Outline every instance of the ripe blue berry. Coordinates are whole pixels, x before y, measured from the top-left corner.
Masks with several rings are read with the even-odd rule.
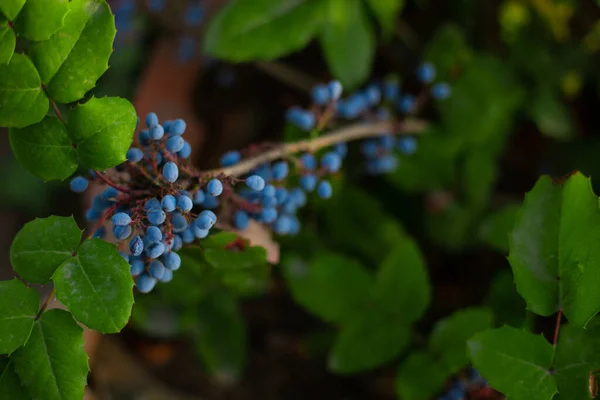
[[[158,227],[154,226],[149,226],[146,230],[145,240],[149,243],[153,243],[160,242],[162,239],[162,233]]]
[[[173,278],[173,271],[169,269],[165,269],[164,273],[161,279],[159,279],[159,281],[165,283],[170,282]]]
[[[263,208],[261,211],[260,216],[262,221],[269,224],[273,222],[277,219],[277,210],[274,208]]]
[[[201,205],[205,200],[205,195],[203,191],[202,190],[198,190],[194,195],[194,198],[193,203],[196,205]]]
[[[131,226],[113,226],[113,235],[114,233],[116,239],[120,241],[120,240],[124,240],[128,238],[131,234],[132,230]]]
[[[431,88],[431,92],[432,96],[436,99],[441,100],[447,99],[450,95],[451,94],[451,90],[450,86],[446,83],[438,83]]]
[[[184,120],[182,119],[178,119],[174,121],[173,121],[170,128],[170,132],[171,134],[180,136],[180,135],[184,134],[184,133],[186,129],[186,124]]]
[[[243,230],[247,229],[249,225],[249,217],[248,215],[245,211],[241,210],[236,212],[233,219],[236,229]]]
[[[418,67],[417,72],[417,76],[420,81],[424,83],[431,83],[435,78],[435,67],[430,63],[424,63]]]
[[[398,139],[398,143],[397,145],[400,152],[407,155],[411,155],[415,153],[417,149],[417,143],[415,138],[410,136],[406,136]]]
[[[182,237],[182,242],[186,244],[190,244],[191,243],[195,240],[195,236],[193,231],[192,229],[194,224],[193,224],[186,229],[186,230],[181,233]]]
[[[285,161],[275,162],[272,168],[272,171],[273,179],[277,180],[281,180],[287,177],[289,170],[288,164]]]
[[[123,212],[120,212],[113,215],[111,220],[113,225],[118,226],[126,226],[130,224],[132,220],[131,221],[131,217],[127,214]]]
[[[148,211],[148,210],[157,208],[160,209],[161,207],[161,203],[155,198],[150,198],[144,205],[144,210]]]
[[[171,223],[173,227],[173,231],[176,233],[182,232],[188,227],[188,223],[186,219],[182,214],[178,213],[174,213],[171,218]]]
[[[278,234],[284,235],[288,233],[289,233],[292,223],[291,218],[287,215],[281,215],[275,222],[273,225],[273,231]]]
[[[81,176],[77,176],[70,181],[70,189],[74,192],[80,193],[86,190],[88,186],[89,183],[87,179]]]
[[[154,288],[156,284],[156,280],[146,273],[142,273],[136,280],[136,285],[138,289],[141,293],[149,293]]]
[[[169,194],[167,194],[162,198],[161,203],[162,208],[167,212],[171,212],[175,210],[176,208],[176,201],[175,197]]]
[[[166,269],[164,265],[161,261],[155,260],[150,264],[149,271],[150,276],[158,280],[161,279]]]
[[[179,197],[177,201],[177,205],[182,212],[186,213],[190,211],[193,207],[193,203],[191,198],[185,195],[183,195]]]
[[[142,238],[139,236],[135,236],[131,241],[129,245],[130,251],[133,256],[137,256],[141,255],[144,249],[144,244]]]
[[[208,236],[209,232],[209,230],[207,229],[202,229],[200,228],[196,225],[194,225],[193,228],[193,233],[196,238],[201,239],[202,239]]]
[[[91,208],[93,209],[87,209],[85,216],[86,220],[93,222],[98,221],[102,214],[103,213],[99,210]]]
[[[286,115],[287,120],[293,124],[304,130],[308,130],[313,129],[316,123],[316,119],[314,115],[311,111],[307,111],[302,109],[298,107],[294,107],[289,109]]]
[[[171,250],[174,252],[179,250],[183,247],[183,243],[182,239],[180,235],[174,235],[173,244]]]
[[[139,140],[141,145],[145,146],[149,145],[150,141],[150,137],[149,132],[148,130],[143,130],[139,132]]]
[[[145,250],[146,254],[149,258],[155,259],[159,257],[163,254],[166,249],[165,245],[161,242],[154,242],[149,245]]]
[[[132,276],[135,276],[140,274],[144,271],[145,265],[143,261],[139,259],[135,259],[130,262],[130,272]]]
[[[279,204],[280,204],[284,203],[288,196],[288,190],[282,187],[278,187],[276,190],[276,199]]]
[[[262,205],[265,207],[274,207],[278,204],[276,198],[273,196],[264,196],[261,200]]]
[[[313,87],[311,92],[312,98],[315,103],[319,105],[325,105],[329,102],[330,98],[330,92],[328,86],[323,84],[320,84]]]
[[[338,81],[331,81],[328,85],[329,92],[331,99],[336,100],[340,99],[341,96],[343,91],[343,87],[341,83]]]
[[[182,148],[177,154],[182,158],[186,159],[190,157],[192,150],[191,146],[188,142],[184,140],[184,144]]]
[[[336,152],[328,152],[322,157],[321,161],[321,165],[325,168],[330,172],[336,172],[340,169],[342,162],[340,155]]]
[[[173,162],[169,161],[163,166],[162,173],[165,180],[171,183],[173,183],[177,180],[179,173],[179,171],[177,165]]]
[[[248,186],[249,187],[253,190],[258,191],[262,191],[264,188],[265,184],[265,180],[261,177],[257,175],[250,175],[245,181]]]
[[[220,161],[221,165],[221,166],[226,167],[234,165],[240,162],[241,158],[240,152],[236,151],[229,151],[222,156]]]
[[[127,151],[127,152],[126,156],[128,161],[133,163],[137,163],[143,159],[143,153],[140,149],[133,147]]]
[[[179,255],[177,253],[173,252],[168,252],[170,253],[167,253],[162,256],[162,260],[166,268],[170,270],[174,271],[180,268],[181,264],[181,259]]]
[[[185,143],[184,139],[180,136],[170,136],[172,137],[168,138],[165,145],[167,149],[170,153],[176,153],[183,149],[183,147]]]
[[[155,140],[161,140],[164,135],[164,129],[161,125],[157,125],[149,129],[149,135],[150,139]]]
[[[348,147],[346,143],[339,143],[334,146],[334,151],[336,152],[343,158],[347,155],[348,151]]]
[[[95,238],[104,239],[106,232],[104,227],[99,227],[94,233],[92,237]]]
[[[338,112],[344,117],[348,119],[353,119],[357,117],[365,111],[366,111],[369,105],[365,97],[358,94],[352,96],[343,102],[339,102]]]
[[[159,121],[157,115],[153,112],[151,112],[147,114],[145,120],[146,125],[148,128],[152,128],[158,125]]]
[[[164,211],[161,209],[152,209],[147,212],[147,217],[149,222],[153,225],[159,225],[163,224],[166,219],[166,215]]]
[[[385,99],[391,101],[395,101],[398,97],[400,91],[400,87],[398,82],[394,80],[389,80],[385,82],[383,87]]]
[[[220,195],[223,191],[223,185],[220,180],[216,179],[212,179],[207,185],[207,190],[208,194],[215,197]]]
[[[324,199],[330,198],[332,195],[332,189],[331,184],[327,181],[322,181],[318,183],[317,192],[319,196],[320,197]]]
[[[202,21],[204,17],[205,11],[203,6],[199,4],[191,4],[188,8],[187,12],[185,15],[185,19],[186,23],[190,26],[199,26]]]
[[[306,204],[306,200],[307,201],[305,192],[301,189],[299,188],[295,188],[290,191],[289,197],[291,201],[295,203],[298,207],[302,207]]]
[[[276,194],[276,190],[274,186],[269,184],[265,186],[262,192],[262,195],[265,197],[274,197]]]
[[[212,211],[208,210],[203,210],[205,211],[202,211],[197,219],[195,224],[201,229],[206,230],[210,229],[216,222],[216,216]]]
[[[414,111],[416,104],[416,98],[412,95],[404,95],[399,101],[397,105],[399,111],[403,113],[411,113]]]
[[[307,175],[302,175],[300,179],[300,185],[304,190],[308,192],[312,192],[315,188],[317,183],[317,178],[315,175],[311,174],[305,174]]]
[[[381,90],[375,85],[370,85],[364,92],[363,96],[365,97],[366,102],[370,104],[370,105],[374,105],[380,102],[381,100]]]
[[[313,154],[307,153],[306,153],[301,156],[301,161],[303,165],[304,168],[309,170],[313,170],[315,169],[317,165],[316,160]]]

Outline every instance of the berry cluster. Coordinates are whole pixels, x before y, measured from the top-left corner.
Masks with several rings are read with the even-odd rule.
[[[497,400],[501,398],[496,391],[489,387],[487,382],[482,378],[477,370],[473,368],[470,368],[461,378],[454,380],[447,391],[439,397],[439,400],[464,400],[468,399],[487,400]]]

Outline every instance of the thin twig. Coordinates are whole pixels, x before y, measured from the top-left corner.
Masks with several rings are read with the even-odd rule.
[[[556,322],[555,327],[553,339],[553,345],[556,346],[559,334],[562,316],[562,309],[560,309],[557,314]]]
[[[103,182],[117,190],[124,193],[129,193],[132,191],[130,190],[117,185],[111,181],[100,172],[98,171],[94,171],[96,174]]]
[[[224,175],[236,177],[243,175],[263,164],[286,156],[287,155],[302,152],[314,152],[320,149],[334,145],[338,143],[379,136],[386,132],[394,132],[397,134],[421,134],[428,125],[425,121],[414,119],[404,121],[400,124],[399,129],[394,129],[394,124],[390,122],[383,122],[356,124],[313,139],[305,140],[281,145],[269,151],[247,159],[233,166],[199,172],[198,176],[211,176]]]
[[[38,320],[46,309],[50,303],[55,294],[55,288],[53,288],[49,294],[40,308],[37,315],[36,314],[35,320]]]

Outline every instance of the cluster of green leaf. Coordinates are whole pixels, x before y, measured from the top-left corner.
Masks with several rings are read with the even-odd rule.
[[[384,34],[388,35],[393,31],[397,14],[403,8],[404,0],[258,0],[254,1],[232,0],[211,20],[205,40],[204,47],[210,54],[222,59],[235,62],[242,62],[280,58],[305,47],[310,41],[318,39],[331,72],[347,87],[352,88],[363,82],[370,74],[375,53],[376,39],[376,32],[369,13],[377,20]]]

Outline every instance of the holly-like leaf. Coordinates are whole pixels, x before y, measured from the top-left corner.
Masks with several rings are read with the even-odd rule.
[[[372,275],[358,262],[334,253],[321,253],[316,255],[310,264],[298,258],[287,259],[283,264],[284,275],[288,286],[295,301],[317,316],[328,322],[339,323],[344,321],[348,316],[353,314],[358,307],[364,306],[367,302],[373,281]]]
[[[17,159],[33,174],[46,181],[55,179],[62,180],[72,175],[78,167],[78,159],[77,152],[68,136],[65,125],[57,118],[53,116],[47,116],[40,122],[24,128],[11,128],[9,132],[10,144]]]
[[[554,347],[540,335],[535,335],[525,331],[508,326],[481,332],[468,341],[468,351],[473,364],[490,385],[504,394],[510,399],[517,400],[550,400],[557,391],[556,384],[550,371],[554,352]]]
[[[81,237],[81,231],[72,217],[51,216],[43,219],[36,219],[26,224],[18,233],[13,241],[10,251],[10,257],[13,268],[21,277],[30,282],[43,284],[48,282],[56,270],[63,262],[72,257],[79,244]]]
[[[128,323],[133,303],[133,280],[129,271],[129,265],[117,251],[115,245],[99,239],[91,239],[83,243],[79,248],[75,256],[67,260],[57,269],[52,278],[55,284],[56,296],[73,314],[76,319],[88,327],[104,333],[114,333],[119,331]]]
[[[42,89],[42,84],[37,70],[29,58],[22,54],[14,54],[7,65],[0,64],[0,126],[7,127],[24,127],[38,122],[43,119],[49,108],[49,101]]]
[[[394,30],[396,19],[404,4],[404,0],[368,0],[369,5],[379,22],[385,35],[388,36],[392,34]]]
[[[44,313],[34,326],[30,337],[27,343],[13,354],[15,369],[23,384],[27,389],[32,398],[48,400],[82,399],[84,395],[84,388],[87,382],[88,366],[88,358],[83,346],[84,344],[83,329],[76,323],[68,312],[58,309],[53,309]]]
[[[393,314],[399,315],[403,321],[411,323],[419,319],[425,312],[431,301],[431,288],[425,263],[418,247],[410,237],[404,237],[397,243],[395,248],[387,255],[378,271],[375,284],[372,288],[372,294],[378,302],[378,306]]]
[[[397,372],[395,384],[396,388],[396,392],[401,399],[406,400],[429,400],[442,391],[445,382],[450,374],[433,356],[424,351],[415,351],[408,356],[402,363]]]
[[[93,87],[98,79],[108,68],[108,61],[112,50],[112,46],[116,32],[113,16],[108,5],[105,0],[72,0],[69,4],[69,12],[64,20],[64,25],[53,35],[48,40],[32,43],[29,49],[29,53],[40,74],[50,96],[59,102],[68,103],[76,101],[84,97],[85,93]]]
[[[237,62],[260,60],[269,60],[281,57],[303,48],[316,34],[321,25],[323,10],[322,0],[234,0],[222,8],[210,22],[204,43],[204,49],[209,53],[219,58]]]
[[[26,0],[3,0],[0,4],[0,12],[5,15],[8,20],[13,21],[17,16],[26,2]]]
[[[9,354],[25,343],[30,335],[39,306],[39,297],[35,289],[27,288],[20,280],[14,279],[9,281],[0,281],[0,315],[0,354]]]
[[[43,0],[28,0],[18,17],[15,24],[18,33],[23,37],[29,40],[36,41],[46,40],[63,26],[65,17],[69,11],[69,4],[68,0],[55,0],[51,1]]]
[[[356,312],[352,319],[348,320],[342,328],[329,355],[329,367],[334,373],[349,374],[377,367],[393,360],[404,350],[409,343],[411,335],[411,327],[409,323],[392,315],[368,309],[363,309]]]
[[[16,42],[16,38],[15,33],[6,21],[4,22],[0,22],[0,65],[9,63],[12,57],[15,50]]]
[[[129,101],[116,97],[107,97],[103,98],[92,98],[87,102],[70,110],[68,118],[67,130],[72,141],[77,147],[80,163],[88,168],[102,170],[116,166],[126,160],[126,153],[133,139],[133,135],[137,121],[135,109]]]
[[[429,348],[432,353],[437,355],[447,371],[453,373],[457,372],[469,363],[468,357],[466,351],[467,340],[477,333],[492,328],[492,315],[490,311],[486,309],[471,308],[460,310],[448,317],[439,321],[434,328],[430,337]]]
[[[520,204],[509,204],[489,214],[484,218],[479,227],[478,232],[479,239],[485,244],[493,248],[506,254],[508,251],[509,242],[508,237],[514,226],[517,214],[520,208]]]
[[[349,88],[354,88],[364,81],[370,74],[375,50],[375,39],[373,29],[363,8],[361,0],[327,0],[326,18],[320,40],[327,63],[333,75]]]
[[[14,369],[14,361],[6,356],[0,356],[0,398],[14,400],[30,400],[30,398],[23,387],[19,378]]]
[[[522,326],[526,318],[526,305],[524,300],[518,293],[514,281],[512,272],[509,270],[501,270],[496,274],[491,282],[486,301],[485,303],[493,310],[494,317],[496,324],[501,325],[507,324],[517,327]]]
[[[548,316],[562,309],[565,315],[572,324],[582,327],[600,310],[600,293],[596,290],[600,283],[600,247],[596,246],[600,239],[600,211],[598,207],[598,199],[593,193],[589,179],[576,172],[562,184],[554,184],[549,177],[541,177],[532,190],[527,194],[510,239],[510,251],[508,259],[511,265],[519,293],[526,300],[528,309],[540,315]]]

